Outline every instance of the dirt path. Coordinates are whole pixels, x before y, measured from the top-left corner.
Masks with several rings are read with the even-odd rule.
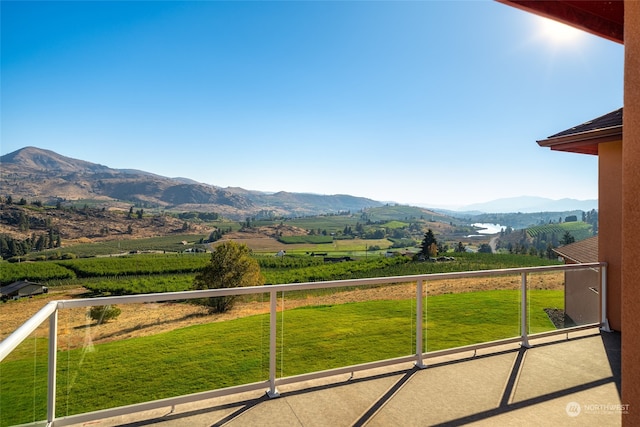
[[[191,325],[227,320],[269,312],[269,300],[264,301],[239,301],[230,312],[222,314],[209,314],[205,307],[193,304],[168,302],[118,305],[122,312],[116,320],[97,326],[86,314],[88,309],[68,309],[59,311],[59,344],[61,348],[75,348],[90,343],[97,343],[156,334]],[[335,304],[373,300],[397,300],[415,298],[415,284],[399,284],[379,287],[361,288],[319,296],[307,296],[303,298],[290,298],[278,302],[278,310],[282,309],[283,303],[286,310],[306,305]],[[84,288],[54,289],[48,294],[29,299],[24,299],[0,304],[0,340],[4,339],[50,301],[82,297],[85,292]],[[517,289],[520,285],[520,276],[507,276],[450,280],[429,281],[427,289],[428,295],[498,289]],[[534,275],[530,280],[530,287],[536,289],[563,289],[563,273]],[[46,322],[35,334],[44,337],[48,334],[48,326]]]
[[[490,248],[491,246],[492,253],[496,253],[497,251],[497,242],[499,238],[499,235],[496,235],[491,238],[489,242]]]

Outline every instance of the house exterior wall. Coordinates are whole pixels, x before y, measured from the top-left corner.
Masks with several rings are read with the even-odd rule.
[[[622,271],[622,171],[620,166],[622,162],[622,140],[617,142],[603,143],[599,144],[598,149],[599,177],[599,230],[598,251],[599,261],[608,262],[607,277],[607,316],[611,328],[619,331],[623,330],[621,315]]]
[[[565,314],[571,318],[577,325],[582,325],[592,323],[596,323],[600,321],[600,277],[598,270],[589,269],[587,270],[577,270],[565,272]]]
[[[629,405],[629,413],[622,417],[622,426],[640,426],[640,356],[638,352],[640,345],[640,317],[638,313],[640,306],[640,248],[637,232],[640,228],[640,2],[633,0],[625,0],[624,5],[624,29],[625,51],[624,80],[624,125],[622,154],[622,224],[623,228],[622,243],[622,319],[624,330],[621,335],[622,341],[622,390],[621,403]]]

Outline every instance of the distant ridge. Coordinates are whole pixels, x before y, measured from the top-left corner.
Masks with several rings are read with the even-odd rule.
[[[248,217],[297,216],[328,214],[348,211],[356,212],[366,208],[382,206],[381,202],[366,198],[347,195],[323,195],[285,192],[267,193],[230,187],[222,188],[185,178],[171,178],[133,169],[114,169],[106,166],[64,156],[49,150],[32,147],[26,147],[0,157],[1,170],[0,183],[5,196],[10,195],[14,198],[53,204],[60,202],[87,201],[106,207],[128,208],[132,205],[161,210],[215,212],[231,219],[244,219]]]
[[[594,209],[598,209],[598,199],[584,200],[565,198],[557,200],[547,198],[531,196],[521,196],[519,197],[503,198],[483,203],[478,203],[465,206],[458,211],[482,212],[487,213],[512,213],[520,212],[524,213],[545,212],[557,212],[577,210],[588,211]]]
[[[88,173],[92,173],[104,171],[110,169],[105,166],[81,160],[70,158],[59,154],[52,151],[29,146],[11,153],[4,155],[0,158],[0,163],[5,167],[15,165],[28,170],[45,172],[48,171],[54,171],[70,173],[77,173],[81,172]]]

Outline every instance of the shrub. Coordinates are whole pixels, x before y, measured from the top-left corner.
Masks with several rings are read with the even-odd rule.
[[[121,313],[121,309],[115,306],[109,305],[103,306],[92,306],[89,312],[89,317],[93,320],[98,324],[106,323],[110,320],[117,318]]]

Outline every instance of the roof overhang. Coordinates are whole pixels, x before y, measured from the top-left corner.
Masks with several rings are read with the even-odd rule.
[[[552,150],[576,153],[598,155],[598,145],[601,143],[613,142],[622,140],[623,126],[614,126],[608,128],[598,129],[590,131],[555,137],[551,137],[537,142],[541,147],[546,147]]]
[[[624,2],[620,0],[611,0],[607,1],[597,0],[590,1],[580,0],[497,0],[498,2],[563,23],[615,42],[624,43]]]

